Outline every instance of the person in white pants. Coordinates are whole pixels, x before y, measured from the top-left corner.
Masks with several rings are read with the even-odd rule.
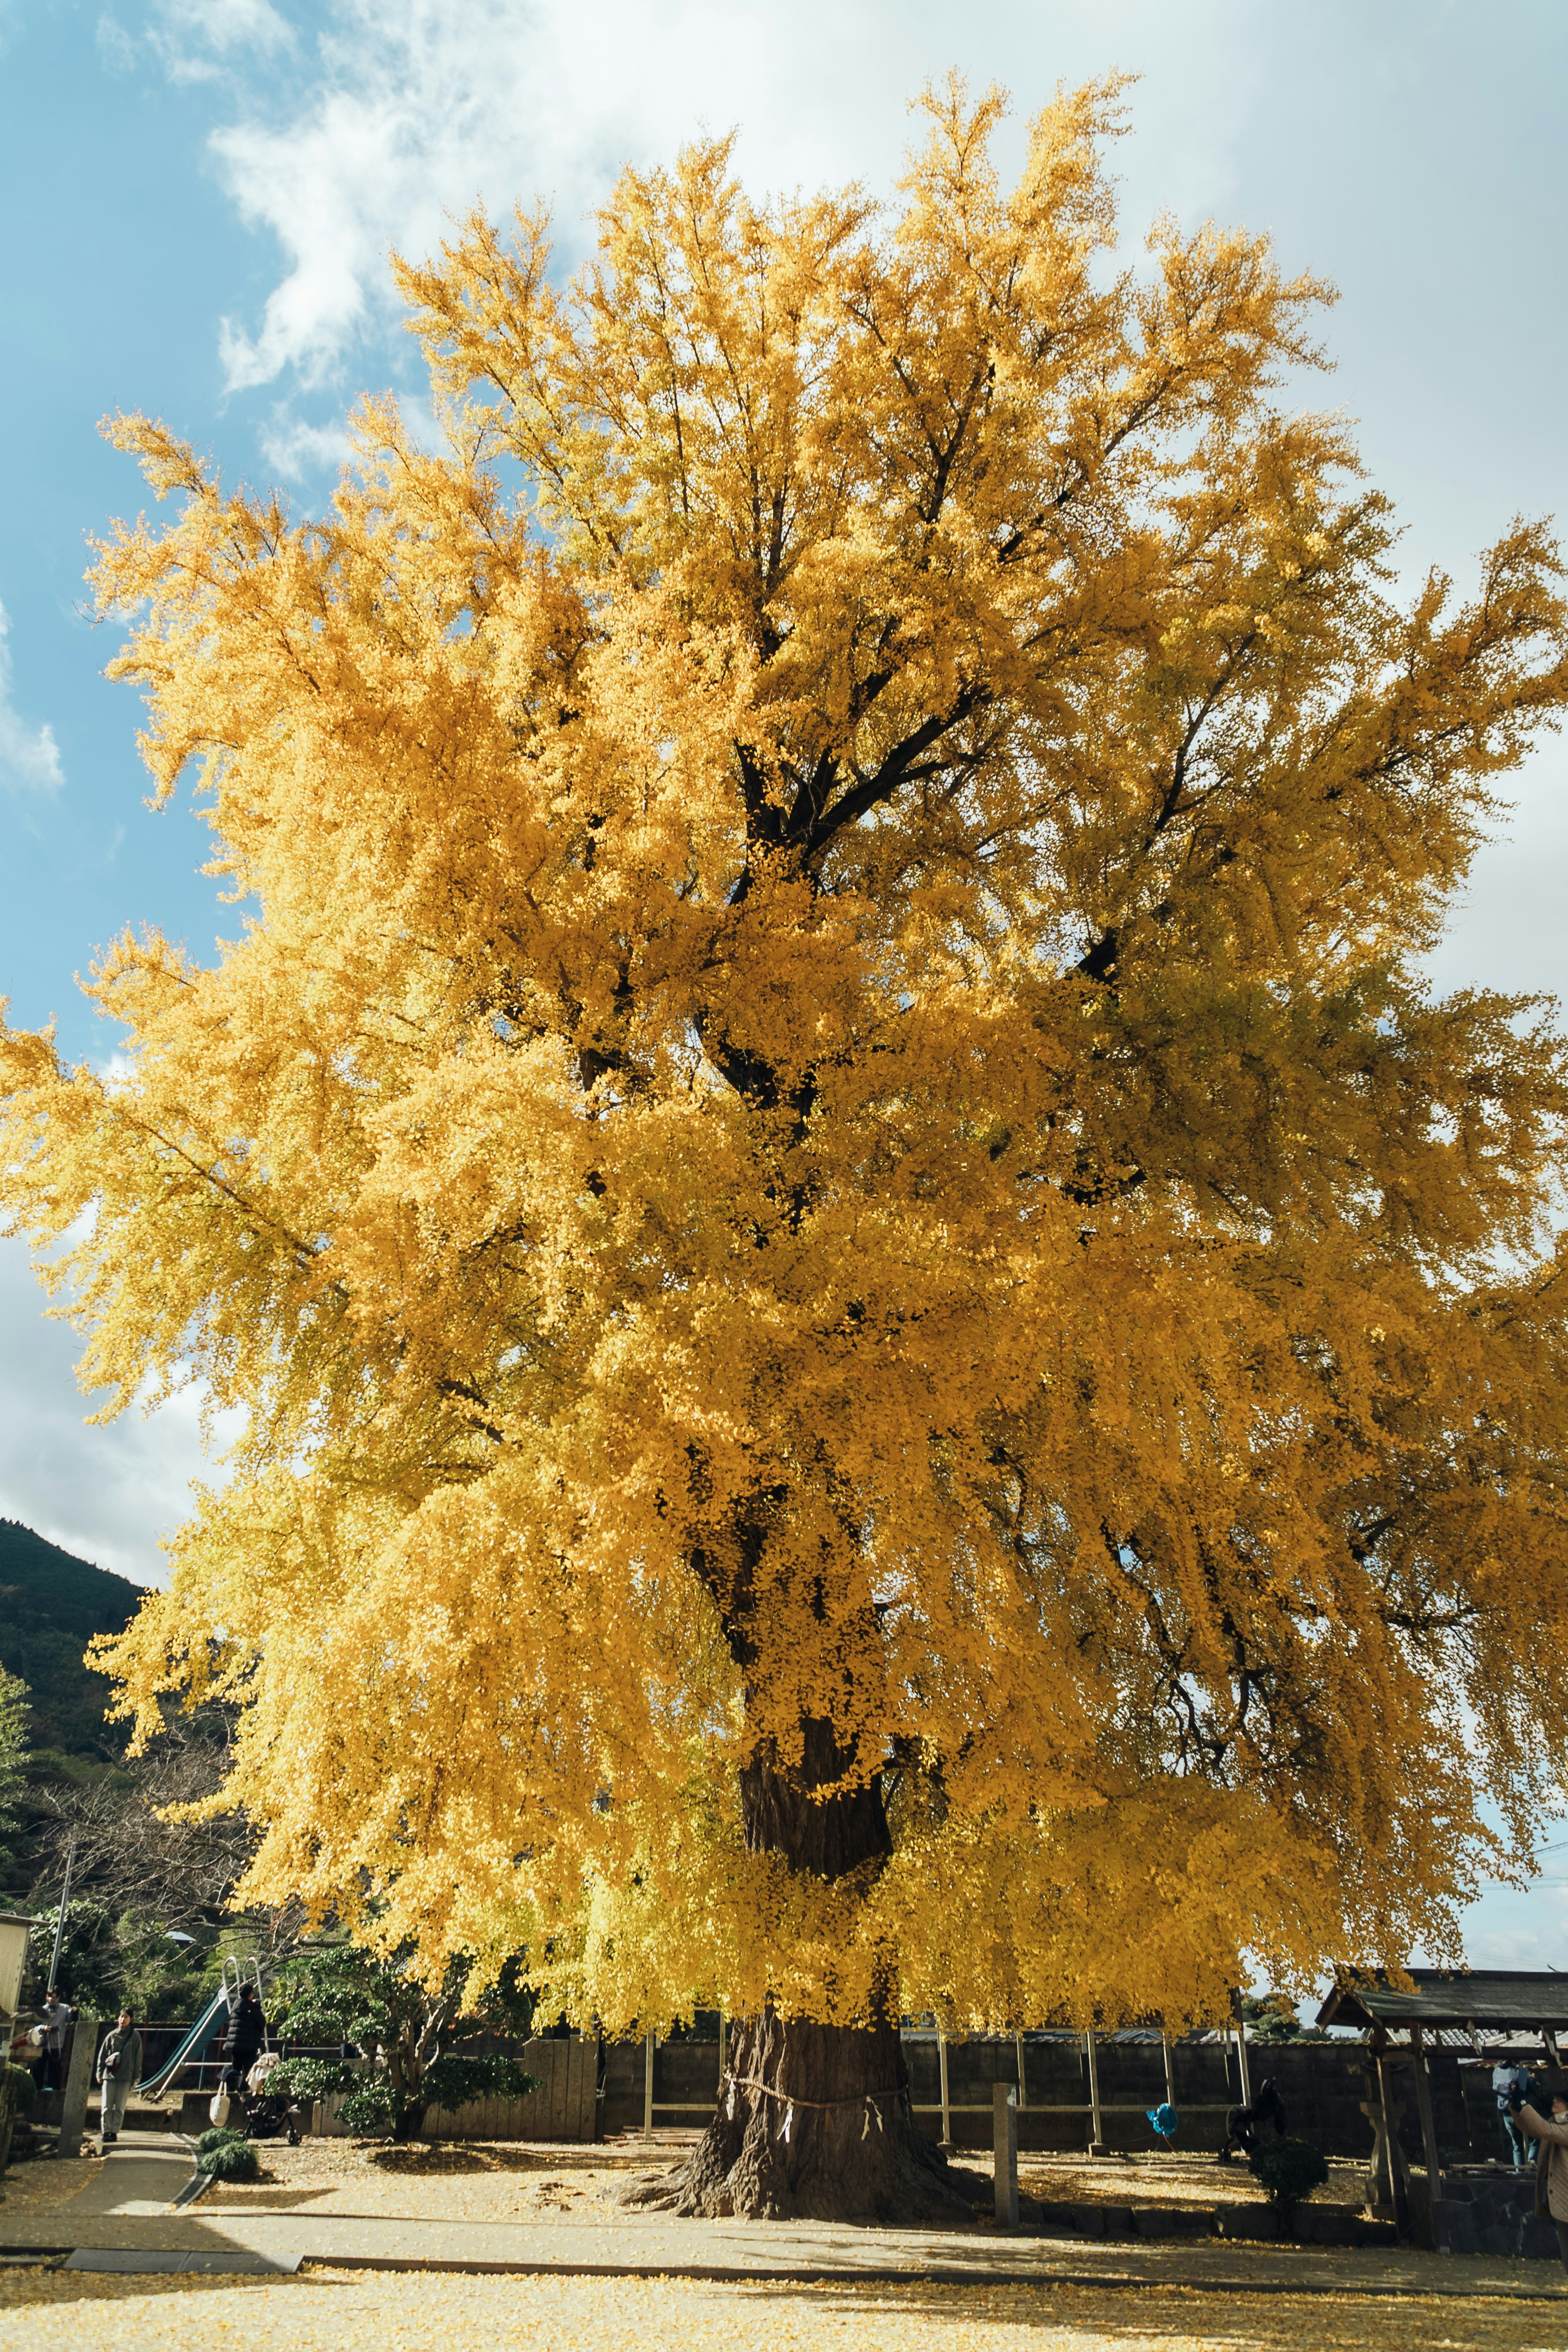
[[[121,2009],[116,2024],[105,2038],[97,2055],[97,2074],[101,2095],[100,2146],[111,2145],[118,2137],[132,2088],[141,2078],[143,2043],[128,2009]]]

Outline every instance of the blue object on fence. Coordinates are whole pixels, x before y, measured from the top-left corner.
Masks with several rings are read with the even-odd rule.
[[[1169,2144],[1173,2138],[1178,2126],[1178,2116],[1173,2106],[1167,2103],[1146,2111],[1149,2121],[1157,2134]]]

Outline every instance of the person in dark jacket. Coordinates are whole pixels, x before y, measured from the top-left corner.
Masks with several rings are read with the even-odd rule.
[[[1515,2168],[1522,2168],[1531,2160],[1525,2136],[1517,2122],[1513,2107],[1513,2095],[1517,2092],[1522,2104],[1530,2099],[1531,2088],[1531,2076],[1526,2067],[1514,2060],[1503,2056],[1492,2071],[1491,2084],[1509,2148],[1508,2161]]]
[[[1276,2134],[1283,2135],[1287,2128],[1282,2103],[1273,2077],[1264,2079],[1252,2103],[1231,2107],[1226,2114],[1225,2135],[1218,2151],[1218,2161],[1228,2164],[1236,2153],[1247,2154],[1258,2145],[1259,2133],[1264,2123],[1272,2123]]]
[[[222,2086],[232,2099],[243,2097],[245,2079],[266,2043],[266,2021],[255,1987],[242,1987],[237,2004],[231,2014],[221,2053],[224,2064]]]

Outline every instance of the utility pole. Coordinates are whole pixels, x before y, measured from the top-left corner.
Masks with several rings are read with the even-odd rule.
[[[69,1842],[58,1909],[47,1990],[51,1994],[55,1992],[63,1940],[67,1904],[78,1843],[74,1836]]]

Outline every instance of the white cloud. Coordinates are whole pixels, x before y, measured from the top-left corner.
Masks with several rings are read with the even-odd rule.
[[[14,1517],[74,1553],[142,1584],[165,1582],[168,1567],[158,1542],[191,1514],[190,1480],[216,1475],[202,1448],[199,1391],[185,1391],[148,1417],[132,1412],[104,1427],[84,1425],[91,1406],[76,1387],[74,1366],[81,1342],[71,1328],[44,1318],[45,1303],[20,1241],[0,1239],[0,1516]]]
[[[1500,790],[1512,805],[1474,862],[1468,888],[1458,903],[1428,968],[1439,991],[1473,987],[1552,993],[1568,1000],[1568,977],[1564,971],[1564,940],[1568,934],[1568,755],[1560,739],[1541,740],[1521,773],[1503,778]]]
[[[52,792],[63,783],[63,774],[56,739],[48,723],[30,727],[16,711],[11,700],[11,665],[8,646],[9,619],[0,604],[0,783],[19,790]]]
[[[519,195],[551,194],[567,249],[582,244],[581,215],[602,196],[624,159],[665,160],[701,127],[742,126],[743,169],[762,184],[814,184],[855,175],[887,184],[910,137],[905,101],[956,61],[977,87],[994,78],[1009,84],[1024,116],[1046,100],[1058,78],[1075,80],[1121,61],[1148,66],[1136,119],[1159,156],[1150,195],[1185,212],[1222,204],[1231,186],[1230,149],[1256,88],[1246,0],[1191,0],[1176,30],[1156,0],[1000,0],[960,25],[934,0],[800,0],[786,21],[751,0],[332,0],[309,70],[300,69],[279,108],[274,88],[247,83],[237,121],[213,136],[213,153],[246,222],[276,236],[289,261],[257,324],[224,320],[221,355],[231,391],[264,384],[291,369],[305,384],[331,380],[356,338],[389,326],[395,310],[384,265],[389,247],[423,255],[480,193],[499,211]],[[1118,155],[1139,210],[1137,149]]]
[[[158,22],[149,32],[149,39],[157,51],[169,79],[178,84],[217,79],[222,61],[237,51],[249,50],[265,57],[291,48],[296,39],[292,27],[267,0],[162,0]]]
[[[110,73],[122,76],[133,70],[136,61],[136,45],[134,39],[113,16],[105,14],[98,20],[95,40],[100,64]]]
[[[327,425],[312,425],[298,417],[289,403],[279,403],[259,434],[261,455],[272,474],[285,480],[300,482],[340,467],[349,457],[350,443],[345,423],[341,419]]]

